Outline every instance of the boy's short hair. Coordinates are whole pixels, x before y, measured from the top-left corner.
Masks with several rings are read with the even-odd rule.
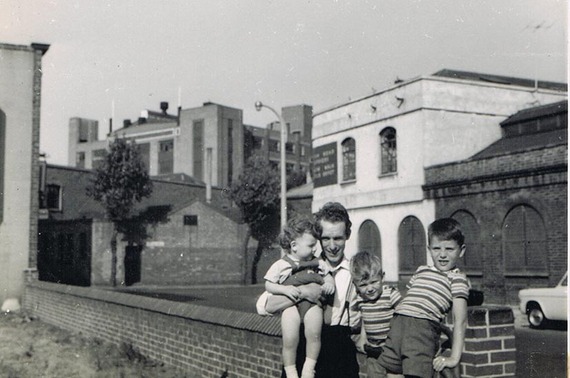
[[[356,254],[350,261],[350,271],[352,278],[353,282],[357,284],[370,279],[370,278],[378,276],[382,277],[382,265],[381,261],[379,257],[366,251],[361,251]]]
[[[314,215],[316,228],[318,233],[319,240],[322,233],[322,227],[320,222],[324,220],[332,223],[343,222],[345,225],[345,235],[347,239],[350,237],[351,232],[351,228],[352,222],[350,221],[348,213],[345,207],[341,204],[337,202],[326,202]]]
[[[459,222],[452,218],[440,218],[431,223],[428,228],[428,244],[430,243],[433,236],[434,236],[441,240],[452,240],[456,241],[459,246],[464,245],[464,235],[461,229],[461,226]]]
[[[287,224],[282,231],[278,239],[280,247],[286,251],[290,251],[291,247],[291,242],[296,239],[303,236],[303,234],[308,233],[318,239],[318,234],[316,230],[314,221],[308,218],[301,217],[297,217],[289,220]]]

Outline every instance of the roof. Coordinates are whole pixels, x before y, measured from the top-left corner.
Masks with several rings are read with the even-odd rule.
[[[568,109],[568,103],[566,100],[558,102],[535,107],[529,108],[524,109],[510,116],[505,120],[501,122],[501,126],[504,126],[510,124],[523,122],[539,118],[545,118],[543,117],[553,116],[557,114],[567,113]]]
[[[287,199],[299,199],[312,198],[314,185],[313,182],[310,182],[291,189],[287,191]]]
[[[156,131],[164,129],[166,130],[171,128],[178,127],[176,121],[163,121],[159,122],[152,122],[137,124],[132,124],[132,125],[115,130],[111,133],[115,136],[118,136],[123,134],[127,136],[131,134],[136,134],[140,133]]]
[[[419,76],[404,80],[399,79],[392,85],[378,92],[356,98],[340,104],[335,105],[313,113],[313,116],[315,116],[364,100],[395,89],[396,88],[408,85],[416,81],[435,77],[442,78],[449,78],[474,82],[495,83],[493,84],[520,86],[531,88],[537,87],[538,88],[558,91],[567,92],[568,84],[566,83],[537,80],[490,74],[474,72],[449,69],[442,69],[434,73],[426,76]]]
[[[152,177],[153,179],[172,182],[185,183],[204,187],[206,184],[202,181],[184,173],[172,173],[174,174],[163,175]]]
[[[561,101],[555,103],[524,109],[507,118],[505,121],[501,122],[501,126],[504,130],[504,137],[473,156],[470,160],[475,160],[539,149],[549,148],[567,144],[568,138],[567,122],[563,122],[567,115],[567,101]],[[509,127],[516,131],[516,133],[508,133]],[[540,124],[545,129],[541,130],[535,126]],[[558,122],[551,122],[554,118]]]
[[[61,212],[50,212],[50,218],[54,220],[100,219],[105,218],[105,211],[102,205],[86,194],[86,188],[95,176],[94,171],[85,169],[47,164],[46,170],[46,183],[60,185],[62,189],[62,202],[63,208]],[[145,198],[139,203],[135,203],[134,210],[135,214],[154,209],[165,209],[169,212],[181,209],[184,205],[188,205],[196,201],[205,202],[206,189],[204,185],[193,182],[176,182],[163,180],[151,177],[153,184],[153,193],[149,198]],[[208,205],[221,213],[233,219],[237,219],[235,212],[229,205],[229,201],[220,188],[212,188],[212,202]]]
[[[527,87],[537,87],[543,89],[547,89],[563,91],[567,91],[567,83],[554,82],[529,79],[506,76],[497,75],[473,72],[453,70],[449,69],[442,69],[431,76],[455,78],[462,80],[479,81],[484,82]]]
[[[491,157],[511,154],[538,149],[549,148],[561,145],[566,145],[568,140],[567,135],[568,129],[559,129],[547,132],[531,134],[527,134],[508,138],[503,138],[492,144],[469,159],[470,160],[477,160]]]

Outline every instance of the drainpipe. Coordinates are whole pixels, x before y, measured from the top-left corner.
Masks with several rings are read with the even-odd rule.
[[[212,148],[207,148],[206,151],[206,165],[207,163],[206,172],[206,201],[209,205],[211,203],[212,191]]]

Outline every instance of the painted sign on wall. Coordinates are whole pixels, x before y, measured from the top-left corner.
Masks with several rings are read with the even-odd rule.
[[[337,183],[337,144],[335,142],[317,147],[313,149],[313,174],[314,188],[335,184]]]

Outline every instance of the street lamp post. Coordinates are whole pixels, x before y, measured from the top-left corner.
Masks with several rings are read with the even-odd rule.
[[[281,132],[280,147],[280,162],[281,184],[280,213],[281,211],[281,230],[285,227],[287,222],[287,218],[286,189],[286,156],[285,152],[286,148],[287,132],[287,127],[283,119],[281,114],[269,106],[257,101],[255,105],[256,110],[259,111],[264,107],[268,109],[274,113],[277,117],[280,123]]]

